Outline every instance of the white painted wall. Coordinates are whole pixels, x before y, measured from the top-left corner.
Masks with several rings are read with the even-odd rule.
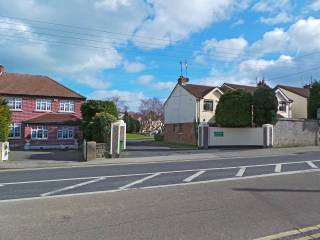
[[[222,94],[217,90],[213,90],[204,97],[204,98],[200,100],[200,122],[208,122],[212,123],[215,122],[215,111],[218,104],[220,98]],[[206,100],[211,100],[214,102],[213,107],[213,111],[205,111],[203,107],[205,99]]]
[[[284,89],[280,88],[284,93],[286,96],[292,100],[293,100],[292,105],[292,118],[302,118],[306,119],[307,117],[307,98],[305,98],[301,96],[291,92]]]
[[[165,123],[165,124],[180,123],[189,123],[193,122],[196,118],[196,113],[197,109],[196,104],[196,98],[182,87],[180,85],[176,85],[175,89],[173,91],[166,102],[164,107]]]
[[[209,130],[209,146],[262,146],[264,145],[263,136],[263,128],[228,128],[210,127]],[[223,136],[215,136],[214,132],[223,132]]]
[[[292,118],[292,103],[286,98],[287,97],[282,94],[284,93],[281,93],[281,90],[277,90],[275,93],[278,101],[278,110],[277,114],[281,115],[284,118]],[[286,111],[280,111],[279,108],[281,102],[285,102],[286,104]]]

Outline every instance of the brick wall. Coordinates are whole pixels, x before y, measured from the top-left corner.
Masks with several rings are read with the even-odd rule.
[[[164,139],[167,142],[183,144],[186,144],[197,145],[197,140],[195,135],[194,124],[195,123],[180,123],[178,124],[165,124]]]
[[[20,123],[26,120],[42,115],[45,112],[37,111],[36,108],[36,99],[40,99],[41,97],[22,97],[22,110],[12,111],[12,122],[16,123]],[[50,98],[42,97],[44,99],[51,99],[52,101],[52,112],[58,113],[60,109],[60,100],[64,100],[66,99]],[[81,118],[81,111],[80,109],[83,102],[83,100],[74,100],[75,106],[75,110],[74,114],[78,117]],[[20,96],[15,96],[18,97]]]

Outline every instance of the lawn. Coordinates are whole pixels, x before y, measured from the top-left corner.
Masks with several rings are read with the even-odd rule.
[[[127,133],[126,135],[127,139],[153,139],[153,137],[151,136],[147,136],[143,134],[137,133]]]

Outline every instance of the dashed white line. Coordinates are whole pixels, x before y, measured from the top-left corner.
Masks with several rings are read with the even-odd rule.
[[[316,165],[311,161],[308,161],[306,162],[311,168],[315,169],[320,168]]]
[[[203,171],[199,171],[192,175],[184,179],[183,182],[190,182],[201,175],[207,171],[201,170]]]
[[[133,186],[144,182],[145,181],[160,175],[162,173],[156,173],[152,175],[146,177],[130,183],[119,188],[121,190],[123,190],[128,189],[128,188]]]
[[[237,171],[236,177],[242,177],[244,174],[246,170],[246,167],[241,167],[238,172]]]
[[[276,164],[275,166],[275,170],[273,170],[277,173],[281,173],[282,169],[282,164]]]
[[[102,178],[93,179],[95,180],[88,181],[74,185],[73,185],[59,189],[45,193],[40,195],[40,196],[45,197],[43,196],[48,196],[56,194],[62,192],[73,189],[83,186],[94,183],[98,182],[107,178],[103,177],[100,177]]]

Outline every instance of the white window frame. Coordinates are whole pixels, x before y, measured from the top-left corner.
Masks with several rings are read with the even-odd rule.
[[[208,100],[204,100],[203,103],[203,111],[208,112],[213,112],[214,108],[214,101],[212,100],[206,99]],[[206,110],[205,108],[206,102],[211,102],[212,104],[212,109],[210,110]]]
[[[279,104],[278,108],[279,112],[285,112],[285,114],[288,110],[288,104],[285,102],[279,102]],[[285,111],[281,110],[281,107],[285,106],[283,107],[285,107]]]
[[[57,132],[57,139],[60,140],[67,140],[74,139],[74,128],[70,127],[62,127],[64,128],[59,128]],[[66,136],[65,134],[66,132]]]
[[[49,133],[48,132],[48,127],[44,126],[34,126],[36,127],[32,127],[31,132],[31,139],[36,140],[47,140],[48,138]],[[42,137],[39,137],[41,130],[42,132]],[[35,137],[34,135],[35,132]]]
[[[10,110],[14,111],[18,111],[22,110],[22,98],[16,97],[7,97],[6,100],[8,105],[10,109]]]
[[[8,138],[11,139],[21,139],[22,132],[21,129],[21,123],[13,123],[11,124],[10,125],[10,133]],[[15,134],[18,133],[14,130],[17,128],[19,129],[18,135]],[[11,137],[10,135],[13,130],[13,134]]]
[[[51,112],[52,108],[52,103],[51,99],[36,99],[36,111],[45,112]]]
[[[59,109],[60,112],[75,112],[75,102],[72,100],[60,100],[60,104]]]

